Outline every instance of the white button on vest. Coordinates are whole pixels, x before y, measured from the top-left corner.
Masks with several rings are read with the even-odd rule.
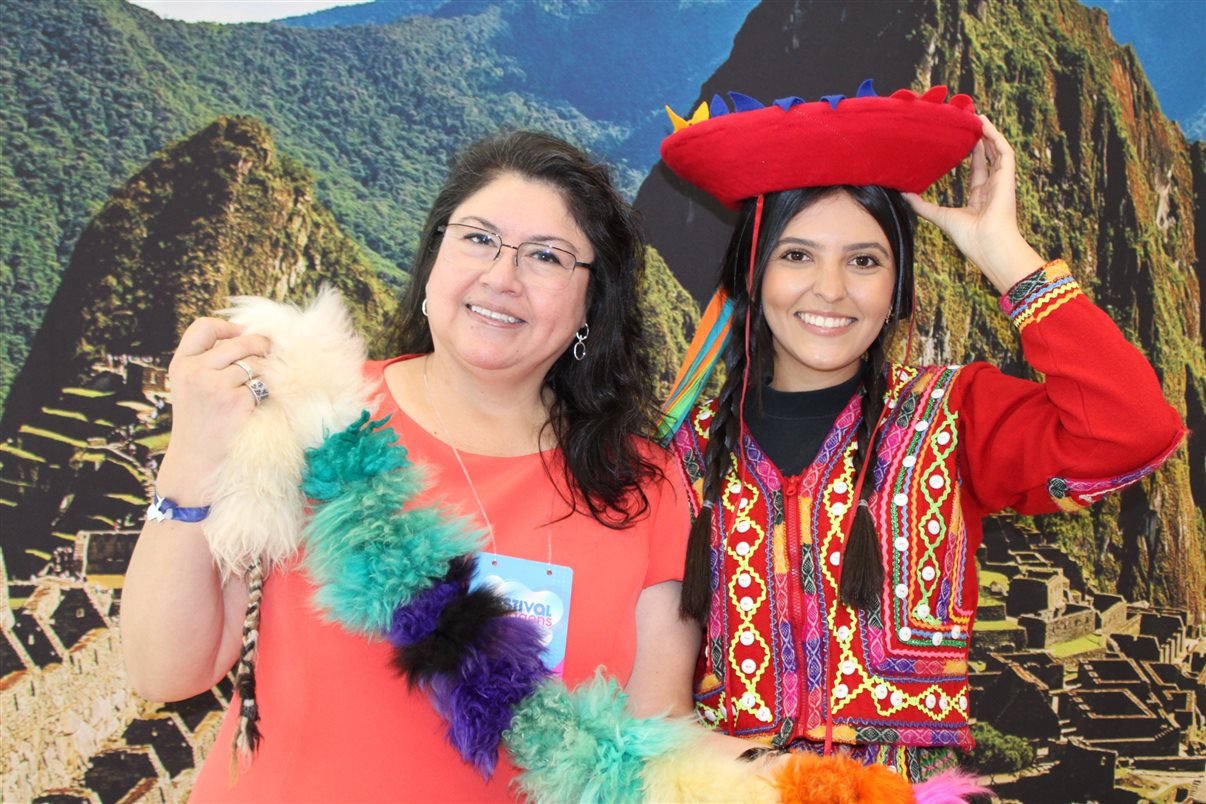
[[[741,492],[742,488],[740,483],[735,482],[729,485],[728,490],[730,494],[737,494]]]
[[[944,478],[940,475],[935,474],[930,476],[928,482],[931,488],[936,490],[942,488],[944,484]]]
[[[741,598],[739,604],[743,611],[747,611],[751,610],[754,606],[754,602],[751,597],[746,596]]]
[[[911,628],[907,626],[902,626],[898,632],[899,638],[903,641],[907,641],[911,639],[912,635]]]
[[[897,551],[906,552],[908,548],[908,539],[902,536],[896,538],[894,541],[894,546]]]
[[[757,668],[757,663],[751,659],[746,659],[742,661],[741,666],[742,672],[748,675],[753,673]]]
[[[938,388],[931,392],[931,398],[937,399],[942,397],[944,394],[944,389]]]
[[[741,556],[745,556],[749,554],[750,550],[750,545],[746,542],[743,541],[738,543],[735,547],[735,551]]]
[[[927,581],[932,581],[936,575],[936,571],[934,567],[930,565],[926,565],[921,572],[922,578]]]
[[[753,644],[755,640],[755,636],[753,632],[749,630],[745,630],[740,633],[739,640],[742,645],[748,646]]]
[[[736,524],[736,531],[743,533],[748,532],[751,526],[749,520],[742,520]]]
[[[834,483],[833,488],[833,492],[840,494],[845,494],[848,488],[846,482],[839,480]]]
[[[888,695],[888,690],[885,684],[880,684],[875,687],[874,692],[875,697],[880,700],[885,699]]]
[[[892,692],[891,697],[891,703],[894,707],[898,707],[902,705],[904,701],[904,697],[902,693],[898,690]]]
[[[840,699],[844,699],[849,694],[849,690],[846,684],[838,684],[834,689],[834,696]]]
[[[963,631],[959,625],[954,625],[951,629],[951,634],[952,638],[958,639]]]
[[[951,438],[950,434],[947,432],[943,432],[937,435],[936,441],[940,445],[945,445],[950,442]]]
[[[850,630],[848,626],[842,625],[837,629],[836,634],[838,640],[844,642],[850,638]]]
[[[902,464],[906,467],[911,467],[915,465],[917,460],[916,455],[906,455],[902,460]]]
[[[858,667],[853,660],[845,660],[841,666],[841,672],[845,675],[853,675]]]
[[[940,646],[943,638],[941,632],[935,632],[931,638],[932,643],[935,647]]]
[[[915,423],[914,429],[918,432],[923,432],[928,428],[929,424],[927,421],[923,420]]]
[[[929,616],[930,612],[929,606],[924,603],[920,603],[914,608],[915,614],[918,618],[925,618]]]
[[[935,695],[931,693],[926,697],[925,702],[926,707],[932,709],[936,706],[937,700]]]
[[[897,598],[902,599],[902,600],[906,598],[908,593],[907,585],[903,584],[897,584],[894,591]]]
[[[741,573],[738,577],[737,581],[739,586],[743,588],[746,588],[750,586],[752,582],[751,576],[747,573]]]
[[[742,696],[741,701],[742,706],[747,709],[752,708],[755,703],[755,699],[754,695],[750,693],[746,693],[746,694]]]
[[[837,552],[832,552],[829,557],[829,563],[834,566],[839,566],[841,559],[841,554]]]
[[[830,511],[836,516],[842,516],[846,513],[847,507],[845,503],[841,502],[833,502],[830,507]]]
[[[932,535],[937,535],[941,529],[940,523],[935,519],[931,519],[927,524],[927,528],[928,532]]]
[[[897,493],[893,498],[893,502],[896,506],[901,507],[905,506],[908,502],[908,498],[906,494],[902,493]]]
[[[770,722],[772,716],[768,707],[762,706],[755,715],[761,722]]]

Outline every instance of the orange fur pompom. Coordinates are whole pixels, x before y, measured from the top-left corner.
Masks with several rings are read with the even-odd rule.
[[[913,804],[914,798],[911,786],[903,777],[881,765],[867,765],[840,754],[824,757],[810,753],[798,753],[786,758],[774,771],[773,782],[778,789],[782,801],[803,804]]]

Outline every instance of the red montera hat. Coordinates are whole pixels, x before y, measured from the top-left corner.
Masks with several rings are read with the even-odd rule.
[[[947,90],[944,86],[933,87],[920,96],[904,88],[885,98],[875,95],[871,80],[866,80],[853,98],[835,94],[810,103],[798,97],[778,99],[768,107],[741,93],[731,92],[732,110],[718,94],[709,104],[701,103],[690,119],[683,119],[667,108],[676,130],[661,143],[661,158],[676,174],[734,209],[745,199],[767,193],[803,187],[838,185],[876,185],[919,194],[960,163],[980,139],[982,126],[970,97],[959,93],[946,102]]]

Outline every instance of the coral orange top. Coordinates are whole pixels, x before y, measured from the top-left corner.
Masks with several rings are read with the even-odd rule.
[[[445,738],[444,724],[421,691],[412,691],[392,667],[390,644],[357,637],[319,615],[312,602],[314,587],[296,564],[291,571],[271,573],[264,587],[257,678],[263,742],[253,762],[230,784],[231,745],[237,722],[237,701],[231,705],[191,795],[197,801],[464,801],[509,800],[516,794],[508,785],[517,773],[503,751],[493,779],[488,782],[462,760]],[[636,645],[635,605],[642,589],[664,581],[681,579],[689,517],[685,494],[665,479],[648,487],[649,515],[627,530],[611,530],[582,513],[552,522],[569,508],[551,484],[540,454],[503,458],[460,453],[495,530],[499,553],[546,562],[573,567],[573,585],[564,678],[570,687],[593,676],[598,667],[625,684],[633,668]],[[379,383],[382,396],[375,419],[387,415],[414,462],[429,467],[432,488],[423,500],[439,501],[478,521],[478,506],[451,449],[402,413],[381,379],[388,362],[370,363],[365,370]],[[668,458],[651,444],[646,454],[664,467]]]

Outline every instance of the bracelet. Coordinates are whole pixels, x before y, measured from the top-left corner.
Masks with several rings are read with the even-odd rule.
[[[146,520],[159,522],[170,520],[192,523],[200,522],[208,516],[210,511],[210,506],[194,507],[184,507],[172,500],[160,496],[156,490],[153,494],[153,499],[147,510],[146,515]]]

